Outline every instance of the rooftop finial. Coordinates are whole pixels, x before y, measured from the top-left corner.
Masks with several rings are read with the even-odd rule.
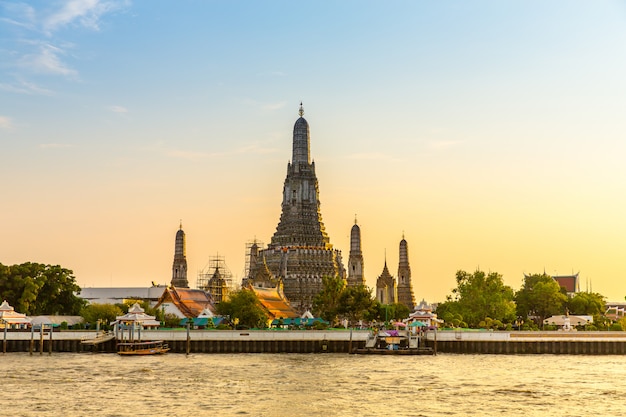
[[[301,101],[299,111],[300,118],[301,117],[304,115],[303,105]]]
[[[355,226],[357,223],[357,216],[355,213]]]
[[[179,228],[181,231],[182,229],[182,219],[180,219]]]

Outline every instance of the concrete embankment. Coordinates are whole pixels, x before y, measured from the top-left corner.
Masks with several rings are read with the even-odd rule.
[[[626,332],[564,332],[560,331],[542,332],[501,332],[479,331],[439,331],[436,336],[437,351],[445,353],[494,354],[595,354],[599,355],[610,354],[626,354]],[[435,334],[428,334],[429,343],[434,344]]]
[[[142,331],[141,340],[162,340],[169,344],[172,353],[267,353],[319,353],[323,352],[348,353],[354,349],[364,347],[370,331],[364,330],[295,331],[236,331],[196,330],[189,332],[189,339],[185,330],[161,331]],[[501,332],[479,331],[440,331],[435,335],[434,331],[427,334],[427,345],[436,349],[438,353],[499,354],[626,354],[626,332]],[[81,331],[54,332],[50,333],[10,332],[0,333],[2,352],[31,352],[35,354],[57,352],[115,352],[117,343],[113,340],[92,346],[82,345],[81,340],[95,337],[95,332]]]
[[[316,353],[320,352],[347,353],[356,348],[364,347],[369,331],[365,330],[295,331],[260,331],[256,330],[242,331],[196,330],[189,332],[189,339],[186,331],[146,331],[141,332],[141,340],[162,340],[168,344],[172,353],[255,353]],[[87,352],[91,351],[108,352],[115,352],[115,340],[91,346],[82,345],[81,340],[95,338],[95,332],[77,331],[67,331],[65,332],[45,332],[42,338],[41,333],[17,332],[7,332],[7,338],[2,342],[3,352],[29,352],[38,353],[61,352]]]

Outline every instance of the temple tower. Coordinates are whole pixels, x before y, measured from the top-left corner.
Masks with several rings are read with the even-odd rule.
[[[315,164],[310,157],[310,135],[309,124],[303,117],[304,111],[301,103],[299,111],[300,117],[296,120],[293,131],[292,160],[287,167],[287,173],[283,188],[281,216],[275,232],[267,248],[258,251],[256,262],[250,264],[247,279],[253,282],[258,279],[258,268],[265,268],[264,263],[275,280],[282,281],[285,295],[296,310],[302,312],[312,308],[313,298],[322,290],[322,277],[326,275],[333,276],[338,275],[345,280],[345,270],[342,263],[340,251],[333,249],[323,223],[320,208],[318,181],[315,172]]]
[[[383,271],[377,280],[376,285],[376,297],[378,301],[382,304],[392,304],[396,302],[396,282],[394,278],[390,273],[387,266],[386,259],[385,260]]]
[[[415,300],[412,287],[411,278],[411,271],[408,258],[408,246],[403,234],[403,237],[399,246],[399,255],[398,278],[397,290],[398,302],[407,306],[411,312],[413,311],[415,306]]]
[[[171,285],[174,287],[183,288],[189,288],[187,277],[186,245],[186,240],[185,233],[182,229],[182,221],[176,234],[175,243],[175,248],[173,264]]]
[[[361,233],[355,217],[355,223],[351,230],[350,251],[348,263],[348,275],[347,282],[348,286],[352,286],[365,285],[365,280],[363,272],[364,264],[361,246]]]

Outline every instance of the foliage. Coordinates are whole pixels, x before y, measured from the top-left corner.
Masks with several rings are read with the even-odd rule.
[[[482,271],[478,270],[471,274],[459,269],[456,274],[457,287],[452,290],[453,296],[437,308],[438,314],[442,313],[443,319],[447,321],[451,320],[459,325],[465,324],[473,328],[479,327],[480,322],[487,319],[498,320],[503,323],[509,323],[515,321],[515,304],[513,300],[514,293],[512,289],[504,284],[501,275],[495,272],[486,274]]]
[[[624,331],[626,331],[626,317],[624,317],[619,320],[615,323],[619,325],[621,330]]]
[[[356,323],[362,320],[371,320],[377,318],[379,310],[379,304],[372,296],[371,290],[364,285],[345,287],[339,296],[339,304],[336,310],[340,316],[348,320],[349,323]]]
[[[116,317],[124,314],[118,305],[110,304],[105,304],[93,303],[84,307],[80,312],[81,317],[83,317],[85,323],[90,323],[94,329],[98,320],[102,320],[104,329],[108,328],[110,323],[116,319]]]
[[[80,290],[72,271],[61,267],[28,262],[20,265],[5,266],[0,263],[0,298],[8,301],[18,312],[33,316],[38,315],[77,315],[86,302],[76,295]]]
[[[405,305],[401,303],[383,304],[378,303],[378,320],[383,321],[398,321],[407,318],[411,312],[409,308]]]
[[[217,306],[217,313],[223,316],[228,316],[233,323],[237,323],[238,326],[250,328],[265,328],[268,318],[268,316],[253,291],[246,289],[242,289],[229,294],[230,296],[228,300],[220,302]]]
[[[164,322],[164,327],[168,328],[172,328],[179,327],[181,319],[176,315],[171,313],[165,313],[163,319],[162,317],[161,321]],[[209,320],[209,323],[212,328],[213,324],[211,320]]]
[[[538,325],[542,325],[544,319],[557,314],[563,314],[567,300],[567,296],[562,292],[558,283],[551,277],[545,273],[525,276],[524,282],[522,287],[516,294],[515,298],[517,305],[517,315],[523,318],[531,318],[535,320]]]
[[[601,295],[597,293],[580,292],[575,294],[572,298],[568,300],[567,305],[570,314],[577,315],[584,315],[599,316],[604,314],[606,310],[605,298]]]
[[[320,317],[332,324],[336,323],[338,314],[339,314],[340,298],[343,291],[346,286],[345,280],[337,275],[333,276],[322,276],[322,289],[315,297],[313,301],[313,313],[316,317]]]

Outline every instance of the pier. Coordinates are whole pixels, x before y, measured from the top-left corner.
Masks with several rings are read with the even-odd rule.
[[[328,330],[324,331],[272,330],[194,330],[188,334],[182,330],[144,330],[141,334],[142,340],[162,340],[168,344],[172,353],[348,353],[365,348],[371,333],[367,330]],[[437,332],[435,341],[435,332],[426,334],[425,346],[435,348],[438,353],[473,354],[568,354],[621,355],[626,354],[626,332],[504,332],[447,330]],[[42,334],[38,332],[9,331],[3,334],[2,352],[29,352],[33,354],[50,354],[60,352],[95,352],[112,353],[116,351],[116,338],[103,338],[94,331],[47,331]],[[101,338],[98,343],[84,343],[92,338],[95,342],[97,336]]]

